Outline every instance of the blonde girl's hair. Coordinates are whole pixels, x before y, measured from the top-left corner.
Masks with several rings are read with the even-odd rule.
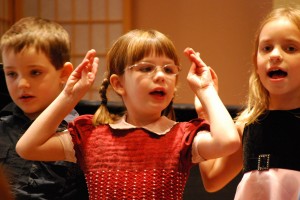
[[[37,17],[26,17],[21,19],[11,26],[9,30],[4,33],[1,38],[0,47],[1,52],[7,52],[12,51],[16,54],[28,49],[29,48],[34,48],[38,52],[43,52],[47,57],[51,63],[57,70],[62,68],[65,63],[66,62],[70,61],[70,41],[68,32],[59,24],[55,22]]]
[[[250,75],[249,82],[249,91],[247,99],[246,108],[239,114],[235,120],[237,124],[250,124],[256,121],[257,118],[268,109],[270,101],[269,93],[263,85],[259,78],[258,74],[256,73],[257,65],[257,55],[261,30],[262,30],[265,25],[270,22],[280,19],[285,18],[289,20],[297,26],[300,32],[300,9],[293,7],[284,7],[282,8],[278,8],[269,13],[261,23],[256,33],[254,43],[254,52],[252,57],[253,61],[253,67]]]
[[[133,64],[137,63],[145,57],[154,54],[157,56],[165,56],[173,60],[176,65],[179,65],[179,59],[176,53],[176,50],[172,41],[165,35],[158,31],[154,30],[143,30],[135,29],[125,34],[118,39],[117,40],[107,54],[106,73],[105,77],[101,85],[99,92],[102,100],[100,106],[96,112],[94,116],[93,121],[94,125],[102,124],[113,123],[120,117],[112,114],[108,112],[107,104],[108,100],[106,94],[108,88],[110,84],[109,80],[111,75],[115,74],[119,76],[123,75],[126,67]],[[161,114],[164,115],[174,120],[175,119],[174,110],[172,106],[172,100],[169,105]]]

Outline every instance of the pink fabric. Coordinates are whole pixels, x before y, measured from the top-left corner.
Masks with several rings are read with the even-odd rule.
[[[300,188],[300,172],[298,171],[283,169],[279,169],[275,168],[270,170],[260,171],[256,170],[245,173],[242,179],[237,188],[237,191],[235,196],[235,200],[299,200]]]
[[[82,169],[86,176],[90,199],[182,199],[183,192],[189,173],[190,168],[192,167],[191,154],[192,142],[198,131],[209,129],[209,126],[202,120],[194,120],[191,122],[178,123],[172,127],[170,131],[164,135],[158,135],[146,130],[142,128],[134,128],[126,130],[116,130],[107,125],[92,126],[91,115],[85,115],[77,118],[74,122],[70,124],[69,130],[72,135],[77,158]]]

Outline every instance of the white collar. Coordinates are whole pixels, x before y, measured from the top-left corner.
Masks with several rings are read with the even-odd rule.
[[[171,120],[164,116],[162,116],[156,121],[152,123],[141,127],[135,126],[126,122],[126,115],[122,116],[116,123],[110,124],[108,125],[113,129],[123,129],[123,130],[135,128],[142,128],[147,130],[158,135],[164,135],[178,122]]]

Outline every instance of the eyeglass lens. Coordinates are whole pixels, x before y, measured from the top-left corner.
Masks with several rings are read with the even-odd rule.
[[[134,68],[135,70],[140,72],[145,73],[151,74],[156,71],[158,66],[155,65],[151,63],[142,62],[137,64],[136,64],[130,67],[130,68]],[[174,75],[178,74],[179,70],[179,67],[175,65],[169,64],[160,67],[163,72],[168,75]]]

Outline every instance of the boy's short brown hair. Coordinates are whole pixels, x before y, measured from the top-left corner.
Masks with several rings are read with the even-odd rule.
[[[48,57],[50,62],[54,65],[56,69],[61,69],[66,62],[70,61],[70,40],[68,32],[60,25],[57,23],[49,20],[36,17],[27,17],[21,19],[11,26],[11,28],[5,32],[1,38],[0,47],[1,52],[15,51],[13,53],[19,53],[22,51],[33,47],[37,52],[42,51]]]

